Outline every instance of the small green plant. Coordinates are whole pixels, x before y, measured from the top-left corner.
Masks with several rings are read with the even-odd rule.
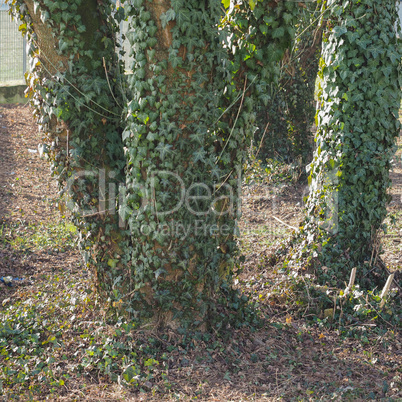
[[[3,246],[8,246],[15,250],[24,251],[30,251],[45,250],[51,252],[63,252],[76,246],[77,238],[77,228],[71,223],[61,219],[58,223],[53,223],[49,224],[43,223],[29,223],[21,222],[9,224],[3,224],[0,228],[0,238]]]
[[[247,163],[244,166],[244,180],[246,185],[255,184],[260,184],[264,183],[279,186],[287,186],[296,183],[303,173],[303,168],[298,162],[291,163],[287,163],[283,160],[270,158],[265,160],[265,162],[256,158],[252,153],[248,159]]]

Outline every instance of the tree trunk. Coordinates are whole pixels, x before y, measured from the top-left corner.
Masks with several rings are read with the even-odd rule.
[[[50,149],[53,173],[57,176],[61,190],[60,209],[67,198],[72,210],[74,222],[79,229],[82,238],[80,243],[86,266],[92,270],[97,290],[107,298],[113,298],[113,291],[116,267],[125,250],[124,232],[119,229],[115,197],[115,185],[123,180],[124,156],[121,138],[121,118],[123,93],[120,88],[123,79],[115,50],[113,22],[106,22],[111,9],[106,5],[101,7],[96,0],[77,1],[72,4],[65,2],[19,0],[13,6],[23,22],[22,28],[28,32],[31,52],[31,71],[27,80],[36,116],[43,133],[43,139]]]
[[[214,309],[221,285],[229,284],[236,251],[234,235],[238,206],[244,131],[240,127],[229,132],[229,113],[222,117],[223,112],[232,99],[230,62],[222,41],[216,41],[221,11],[219,2],[210,6],[195,2],[182,7],[169,1],[126,3],[125,10],[132,18],[132,31],[128,34],[134,53],[134,74],[129,77],[128,104],[119,86],[123,79],[118,65],[113,36],[116,30],[110,17],[109,2],[89,1],[66,6],[66,2],[20,0],[14,6],[26,23],[37,62],[29,80],[38,120],[52,145],[53,168],[61,185],[70,195],[76,224],[82,235],[81,243],[85,261],[93,272],[98,291],[122,314],[156,325],[169,325],[203,323]],[[122,137],[121,124],[126,128]],[[221,97],[228,85],[227,95]]]
[[[314,261],[318,274],[323,281],[338,284],[345,280],[353,267],[357,267],[359,285],[372,287],[377,280],[373,268],[379,253],[378,235],[382,227],[389,198],[387,190],[391,184],[389,177],[390,162],[395,149],[395,138],[399,135],[400,125],[398,119],[401,95],[398,74],[400,55],[395,32],[396,11],[394,0],[374,1],[370,0],[354,1],[329,1],[328,6],[331,13],[324,42],[321,75],[323,79],[323,93],[317,121],[318,127],[314,159],[310,167],[310,193],[307,205],[307,215],[302,235]]]
[[[141,7],[124,5],[131,18],[131,32],[127,34],[134,52],[133,76],[129,79],[132,99],[128,106],[126,129],[123,136],[127,150],[127,219],[133,242],[131,278],[133,282],[132,297],[137,315],[154,316],[158,323],[204,321],[218,297],[220,287],[225,283],[230,283],[230,273],[233,268],[236,247],[234,239],[235,221],[237,217],[240,185],[241,154],[244,148],[239,142],[239,132],[230,138],[226,116],[221,120],[224,88],[232,84],[221,65],[229,65],[227,53],[217,38],[221,12],[219,3],[206,4],[192,1],[180,5],[170,1],[140,2]]]

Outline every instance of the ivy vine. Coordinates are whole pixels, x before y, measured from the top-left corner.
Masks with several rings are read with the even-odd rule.
[[[338,1],[327,1],[329,15],[320,64],[320,76],[322,80],[321,106],[316,118],[318,127],[314,157],[309,169],[310,194],[307,201],[306,218],[300,235],[302,248],[296,246],[294,256],[307,255],[321,281],[340,285],[349,276],[352,268],[357,267],[357,277],[361,286],[371,288],[383,280],[383,274],[375,267],[380,251],[378,235],[383,226],[389,196],[387,191],[391,184],[389,177],[392,156],[395,150],[395,140],[401,130],[398,115],[401,99],[399,68],[401,59],[401,50],[397,43],[396,30],[397,13],[395,1],[387,0],[379,2],[371,0]]]
[[[225,300],[231,309],[239,309],[246,301],[231,292],[231,280],[238,253],[235,239],[236,221],[239,217],[241,172],[247,146],[255,129],[256,102],[267,103],[266,89],[280,76],[279,62],[294,37],[294,22],[298,14],[298,5],[293,2],[270,3],[266,1],[226,3],[175,0],[153,3],[140,0],[125,0],[118,9],[111,1],[12,0],[13,11],[21,21],[21,30],[28,35],[31,48],[31,70],[28,81],[36,116],[49,146],[53,172],[60,184],[61,192],[69,192],[74,220],[81,233],[81,247],[86,265],[92,269],[97,289],[112,308],[132,318],[163,325],[179,322],[184,325],[201,324],[215,315],[217,300]],[[129,38],[133,74],[124,75],[116,39],[119,21],[129,20]]]

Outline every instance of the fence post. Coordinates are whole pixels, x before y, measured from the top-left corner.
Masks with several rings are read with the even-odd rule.
[[[25,77],[26,70],[27,58],[27,45],[26,36],[24,36],[23,39],[23,76]]]

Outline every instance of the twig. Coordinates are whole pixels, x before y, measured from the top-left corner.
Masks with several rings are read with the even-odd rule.
[[[347,295],[350,291],[354,285],[356,274],[357,269],[358,268],[354,267],[351,272],[351,274],[348,286],[346,287],[344,291],[344,295]]]
[[[272,217],[284,225],[292,229],[297,230],[299,229],[295,227],[288,224],[284,222],[278,218],[272,215],[271,215]]]
[[[230,141],[232,135],[238,119],[243,105],[244,97],[246,92],[247,76],[244,83],[244,86],[241,101],[232,129],[228,138],[223,149],[222,150],[218,158],[215,163],[216,164],[219,162],[227,146]],[[255,76],[252,82],[253,82],[256,77]]]
[[[105,72],[105,74],[109,88],[111,94],[117,105],[122,109],[123,109],[122,107],[117,100],[114,95],[109,81],[108,72],[107,70],[105,58],[103,56],[103,64]]]
[[[257,158],[259,153],[264,139],[267,132],[269,126],[269,122],[268,122],[265,127],[263,135],[261,139],[259,147],[255,156],[255,158]]]

